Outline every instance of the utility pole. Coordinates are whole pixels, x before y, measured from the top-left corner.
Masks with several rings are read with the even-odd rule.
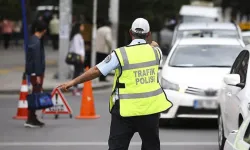
[[[25,54],[27,53],[28,47],[28,29],[27,20],[26,5],[26,1],[24,0],[21,1],[22,13],[22,20],[23,28],[24,42],[24,50]],[[26,55],[24,56],[26,57]]]
[[[60,23],[60,28],[59,26],[60,31],[59,36],[60,36],[59,45],[59,50],[58,69],[58,79],[62,81],[67,79],[68,75],[69,69],[68,65],[65,62],[65,58],[67,54],[69,46],[69,37],[71,28],[72,18],[72,0],[60,0],[59,4],[60,18],[59,17]]]
[[[97,14],[97,5],[98,7],[97,2],[97,0],[93,0],[93,21],[92,25],[93,23],[92,32],[92,39],[91,44],[92,44],[91,48],[92,46],[91,51],[91,67],[95,66],[96,62],[96,49],[94,48],[96,48],[95,44],[96,46],[95,42],[96,36],[97,24],[96,26]]]
[[[27,24],[31,23],[31,14],[30,16],[31,12],[31,8],[32,10],[31,5],[31,4],[30,0],[26,0],[26,8],[27,12],[26,16],[27,20]]]
[[[112,35],[113,39],[112,48],[113,49],[117,47],[118,32],[119,22],[119,0],[110,0],[109,15],[110,20],[112,24]]]

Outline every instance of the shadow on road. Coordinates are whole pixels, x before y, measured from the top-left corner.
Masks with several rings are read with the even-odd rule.
[[[178,119],[174,120],[160,120],[160,128],[163,129],[182,129],[189,130],[187,129],[194,130],[192,129],[199,130],[213,130],[218,128],[217,121],[217,119]]]

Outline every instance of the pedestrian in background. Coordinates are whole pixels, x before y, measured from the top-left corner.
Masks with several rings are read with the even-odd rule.
[[[29,30],[31,31],[29,31],[31,34],[32,36],[36,31],[35,27],[36,29],[36,24],[40,24],[38,23],[43,22],[44,25],[45,23],[46,29],[46,34],[41,37],[40,41],[42,44],[43,46],[45,42],[43,41],[45,41],[45,37],[48,31],[48,24],[44,21],[44,17],[41,15],[39,15],[32,23]]]
[[[42,92],[43,88],[43,84],[45,69],[45,63],[46,65],[45,59],[45,55],[44,46],[42,41],[42,37],[46,34],[47,30],[47,26],[45,22],[41,21],[37,21],[34,25],[36,25],[32,28],[34,29],[34,34],[30,37],[28,45],[28,50],[26,56],[26,64],[25,71],[27,75],[31,76],[32,92],[33,93],[38,93]],[[40,122],[37,118],[35,110],[29,110],[28,114],[28,118],[25,124],[24,123],[25,127],[40,127],[46,125],[42,122]]]
[[[8,18],[4,18],[1,24],[1,27],[3,36],[4,44],[4,48],[7,50],[9,48],[9,44],[11,39],[11,37],[13,33],[13,24]]]
[[[84,31],[84,24],[82,23],[75,23],[71,31],[70,38],[70,45],[69,52],[72,52],[77,54],[81,56],[82,64],[74,64],[74,71],[73,78],[75,78],[81,74],[82,72],[83,74],[84,69],[85,51],[85,46],[83,37],[81,33]],[[77,96],[81,95],[80,89],[79,88],[77,83],[75,86],[74,84],[74,88],[72,92],[73,95]]]
[[[106,20],[100,20],[99,25],[100,26],[97,30],[96,37],[96,64],[97,64],[103,61],[110,53],[112,49],[112,38],[111,25],[110,21]],[[106,81],[106,77],[102,75],[99,77],[99,81]]]
[[[80,76],[59,86],[63,91],[67,91],[71,86],[94,79],[102,75],[106,75],[113,70],[115,70],[114,85],[112,90],[112,94],[110,100],[111,123],[109,141],[109,150],[128,150],[129,144],[135,132],[138,132],[142,140],[141,150],[160,150],[159,125],[160,113],[170,108],[172,104],[167,98],[158,80],[158,69],[160,65],[162,56],[161,50],[156,42],[147,43],[148,39],[151,35],[150,28],[148,21],[142,18],[138,18],[133,23],[130,32],[132,38],[132,42],[129,45],[122,47],[116,49],[100,63],[89,70]]]
[[[59,44],[59,20],[56,14],[54,14],[53,17],[54,18],[50,21],[49,25],[50,33],[52,41],[53,48],[54,50],[58,50]]]
[[[21,20],[17,20],[16,22],[15,20],[14,27],[14,33],[13,33],[15,41],[15,45],[17,46],[18,44],[19,38],[20,40],[22,36],[21,36],[22,22]]]
[[[169,51],[169,49],[171,49],[172,44],[171,46],[173,35],[173,30],[170,29],[170,26],[173,26],[174,22],[170,21],[166,21],[164,27],[161,29],[160,34],[160,44],[163,54],[164,55],[168,55]]]

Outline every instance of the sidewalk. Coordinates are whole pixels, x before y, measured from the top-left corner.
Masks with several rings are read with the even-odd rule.
[[[0,90],[0,94],[15,94],[20,92],[21,85],[23,72],[24,70],[24,52],[21,46],[20,47],[12,48],[8,50],[5,50],[0,47],[0,84],[1,82]],[[44,91],[49,92],[50,92],[57,86],[64,82],[70,80],[60,81],[54,79],[54,75],[56,74],[57,70],[57,63],[58,51],[53,51],[51,47],[46,47],[46,68],[44,84]],[[104,88],[111,87],[113,83],[113,76],[109,76],[106,78],[110,81],[108,82],[100,82],[96,80],[92,81],[93,90],[94,89],[100,89]],[[83,84],[78,86],[83,87]]]

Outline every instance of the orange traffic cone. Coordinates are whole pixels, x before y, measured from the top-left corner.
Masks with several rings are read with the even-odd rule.
[[[13,117],[13,119],[19,119],[23,120],[27,119],[28,113],[28,104],[26,99],[28,94],[28,87],[26,78],[26,74],[24,72],[22,79],[22,83],[21,87],[19,100],[18,105],[17,113],[16,116]]]
[[[95,119],[101,117],[98,115],[96,115],[95,110],[94,103],[94,99],[92,89],[92,85],[91,81],[87,81],[89,82],[85,82],[84,85],[82,92],[82,99],[80,111],[80,115],[75,118],[78,119]],[[86,71],[90,68],[86,67]]]

